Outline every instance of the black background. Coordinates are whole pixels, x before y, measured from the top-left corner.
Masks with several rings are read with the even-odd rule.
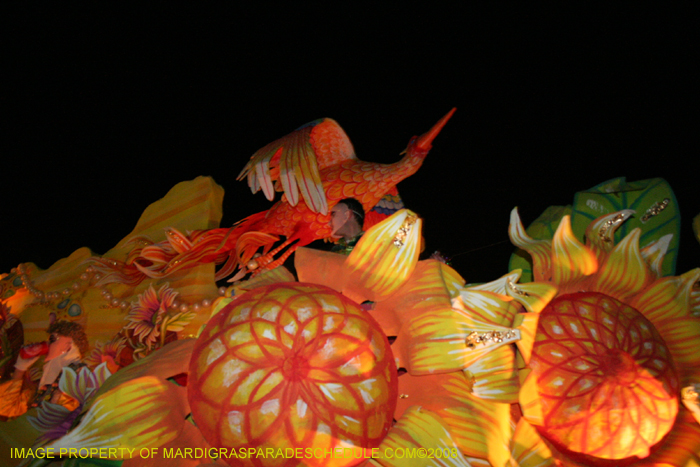
[[[693,237],[691,221],[700,211],[698,156],[698,57],[697,16],[694,11],[660,9],[628,2],[611,9],[547,9],[507,2],[487,10],[377,3],[374,9],[320,5],[279,9],[271,5],[220,8],[207,4],[151,3],[132,8],[115,3],[82,6],[37,4],[19,11],[4,11],[1,106],[2,110],[2,210],[0,271],[6,272],[21,262],[34,262],[44,269],[83,245],[103,254],[131,231],[143,210],[178,182],[209,174],[225,189],[223,226],[271,206],[260,192],[255,196],[235,178],[253,152],[310,120],[331,116],[345,128],[362,160],[388,163],[396,161],[411,136],[424,132],[454,105],[458,109],[417,174],[398,185],[405,204],[423,217],[427,248],[455,256],[453,266],[469,281],[489,281],[505,273],[512,248],[506,240],[510,209],[518,205],[526,226],[549,205],[572,204],[574,193],[621,175],[632,181],[662,176],[673,186],[683,215],[678,273],[700,265],[700,245]]]

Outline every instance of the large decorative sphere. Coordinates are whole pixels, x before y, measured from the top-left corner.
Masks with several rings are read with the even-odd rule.
[[[362,462],[362,448],[377,447],[391,426],[397,395],[397,371],[388,340],[375,320],[355,302],[326,287],[301,283],[281,283],[255,289],[234,300],[210,320],[196,343],[190,364],[188,395],[194,420],[211,446],[238,450],[252,448],[280,450],[288,456],[295,450],[296,458],[264,458],[228,459],[231,465],[279,466],[308,465],[348,466]],[[343,457],[325,454],[334,449],[338,453],[346,453]]]
[[[531,364],[537,378],[539,395],[543,411],[544,424],[539,430],[555,445],[589,464],[598,464],[595,460],[634,459],[648,457],[650,450],[672,429],[678,409],[679,380],[668,347],[652,323],[635,309],[607,295],[589,292],[563,295],[550,303],[541,314]]]

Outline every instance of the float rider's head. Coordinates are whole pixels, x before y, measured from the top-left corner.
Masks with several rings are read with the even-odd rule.
[[[353,198],[346,198],[338,202],[331,210],[331,215],[330,224],[332,231],[332,236],[337,237],[343,237],[346,241],[352,239],[362,232],[365,214],[362,206],[360,202]]]
[[[46,362],[58,356],[68,352],[73,345],[79,351],[81,356],[85,357],[89,346],[87,337],[82,326],[76,323],[67,321],[57,321],[50,325],[47,331],[49,335],[49,352],[46,358]]]

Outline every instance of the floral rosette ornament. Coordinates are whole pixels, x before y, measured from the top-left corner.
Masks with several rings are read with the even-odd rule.
[[[38,407],[35,416],[30,416],[28,420],[30,424],[43,434],[35,441],[35,446],[41,446],[50,441],[60,438],[70,431],[75,420],[80,414],[81,410],[85,404],[99,388],[111,375],[106,363],[102,363],[93,370],[83,366],[76,371],[70,367],[64,367],[58,385],[58,389],[73,399],[70,407],[45,401]]]
[[[378,446],[391,427],[397,396],[397,370],[388,341],[376,321],[355,302],[324,286],[302,283],[280,283],[256,288],[234,300],[211,319],[197,341],[192,354],[188,386],[188,396],[193,418],[205,438],[212,446],[233,449],[273,449],[275,453],[289,453],[293,449],[302,448],[303,458],[279,455],[276,459],[265,458],[227,459],[231,465],[278,465],[282,466],[313,465],[349,466],[363,461],[363,450]],[[355,455],[331,458],[323,454],[337,448],[350,448]]]
[[[661,264],[670,239],[665,236],[640,249],[640,229],[635,229],[615,245],[613,241],[614,230],[635,212],[627,210],[601,217],[592,222],[586,232],[587,245],[581,244],[572,233],[568,215],[564,216],[552,240],[534,240],[526,234],[515,209],[511,215],[510,235],[514,244],[532,254],[535,280],[555,284],[559,294],[542,310],[530,362],[531,371],[523,383],[520,398],[524,419],[533,425],[551,448],[555,460],[566,465],[697,465],[700,460],[700,427],[693,417],[693,409],[697,407],[697,386],[700,381],[700,354],[696,351],[700,332],[700,268],[677,277],[661,277]]]
[[[166,283],[156,292],[152,285],[134,300],[128,314],[125,318],[128,322],[124,329],[133,330],[133,339],[130,343],[134,349],[134,359],[139,358],[148,353],[155,347],[162,347],[166,342],[168,332],[179,332],[194,318],[195,313],[177,308],[176,296],[179,294]]]

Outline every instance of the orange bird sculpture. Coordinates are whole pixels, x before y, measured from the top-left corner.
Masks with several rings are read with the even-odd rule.
[[[432,142],[457,109],[453,108],[427,133],[411,139],[401,160],[392,164],[371,163],[357,159],[352,144],[343,129],[334,120],[327,118],[311,122],[258,150],[238,176],[238,181],[246,177],[253,193],[262,190],[267,198],[272,201],[276,191],[285,193],[271,209],[251,215],[228,228],[195,231],[185,235],[172,228],[166,230],[167,241],[154,244],[146,239],[134,239],[151,244],[133,249],[124,262],[95,258],[96,265],[104,275],[101,283],[116,282],[136,285],[146,277],[157,278],[165,277],[175,271],[203,263],[225,264],[216,274],[217,281],[229,276],[237,269],[241,270],[237,277],[252,269],[256,273],[279,266],[299,247],[304,246],[315,240],[331,238],[330,217],[329,210],[343,198],[356,198],[368,213],[387,194],[397,195],[396,184],[416,172],[431,148]],[[377,217],[366,216],[365,230],[378,221]],[[270,252],[271,247],[279,240],[279,235],[286,238],[284,242]],[[262,255],[252,259],[262,246]]]

